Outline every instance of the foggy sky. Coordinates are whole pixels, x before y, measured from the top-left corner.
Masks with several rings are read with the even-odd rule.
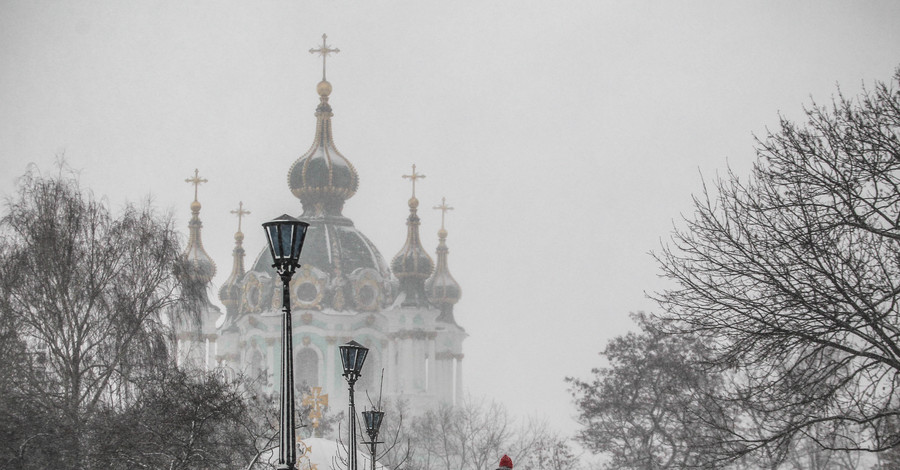
[[[204,246],[218,264],[217,286],[229,275],[238,201],[253,213],[243,221],[248,266],[265,242],[259,224],[285,212],[299,214],[302,206],[287,190],[286,171],[312,144],[321,60],[306,51],[320,44],[323,31],[341,52],[328,60],[335,142],[360,173],[360,189],[343,210],[389,259],[403,246],[410,184],[401,178],[414,162],[427,177],[417,183],[423,244],[434,253],[441,213],[430,209],[444,197],[456,209],[447,214],[449,268],[464,290],[455,317],[471,336],[464,342],[464,380],[467,391],[505,402],[516,415],[539,414],[567,434],[577,430],[564,376],[587,377],[607,339],[630,330],[629,311],[657,309],[643,294],[666,287],[648,251],[657,249],[680,218],[691,213],[691,195],[700,192],[702,180],[731,168],[745,176],[754,160],[753,137],[777,125],[779,113],[796,120],[811,98],[826,105],[839,85],[848,96],[877,80],[889,80],[898,64],[900,4],[893,2],[706,2],[495,1],[414,2],[388,1],[111,1],[65,2],[0,0],[0,195],[9,195],[29,162],[49,173],[58,154],[81,173],[82,182],[116,206],[151,195],[156,205],[173,213],[186,236],[194,187],[184,182],[196,167],[209,182],[199,188]]]

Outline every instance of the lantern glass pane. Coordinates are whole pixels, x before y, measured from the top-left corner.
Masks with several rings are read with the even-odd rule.
[[[351,370],[352,366],[355,361],[355,348],[347,346],[341,346],[340,348],[342,364],[345,373],[347,373]]]
[[[274,224],[269,226],[267,233],[269,239],[269,243],[273,250],[274,261],[276,262],[283,258],[283,253],[279,235],[278,224]]]
[[[354,370],[358,373],[360,373],[364,364],[368,351],[368,349],[360,348],[356,355],[356,363],[354,366]]]
[[[284,261],[290,259],[291,253],[291,243],[292,225],[288,224],[282,224],[279,228],[279,234],[281,238],[280,242],[281,250],[281,256]]]
[[[373,427],[376,432],[379,430],[384,416],[384,412],[382,411],[376,411],[378,412],[374,412]]]

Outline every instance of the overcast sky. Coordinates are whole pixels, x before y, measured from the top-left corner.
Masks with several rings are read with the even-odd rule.
[[[217,285],[229,275],[236,218],[229,213],[241,200],[252,213],[244,222],[249,264],[264,244],[261,223],[285,212],[299,214],[302,208],[286,187],[287,169],[312,143],[322,60],[308,53],[327,32],[329,44],[342,50],[328,61],[336,145],[360,172],[360,189],[343,210],[390,260],[403,245],[410,184],[401,178],[413,163],[428,177],[417,184],[423,241],[429,251],[435,250],[441,213],[430,209],[444,197],[455,209],[447,215],[450,270],[464,289],[456,318],[471,336],[465,342],[464,378],[467,391],[503,401],[518,415],[537,413],[568,434],[578,429],[564,376],[587,377],[607,339],[631,329],[628,312],[657,310],[644,293],[666,287],[649,252],[658,248],[701,187],[702,179],[731,168],[746,175],[754,159],[753,136],[777,125],[778,114],[798,119],[811,98],[826,104],[840,87],[849,96],[877,80],[889,80],[900,62],[900,2],[793,2],[411,1],[18,1],[0,0],[0,194],[9,195],[30,162],[49,173],[58,154],[81,172],[82,182],[117,206],[151,195],[158,206],[171,211],[186,234],[194,188],[183,181],[197,168],[210,182],[200,187],[204,246],[218,264]]]

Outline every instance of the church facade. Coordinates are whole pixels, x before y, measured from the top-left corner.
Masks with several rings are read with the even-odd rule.
[[[462,344],[467,334],[454,318],[454,307],[461,297],[461,288],[449,272],[447,234],[442,221],[435,261],[421,243],[419,232],[418,200],[415,195],[416,170],[405,176],[413,182],[413,196],[408,200],[407,237],[402,249],[387,263],[378,248],[342,213],[345,202],[355,194],[360,180],[352,163],[336,149],[332,132],[332,109],[328,102],[333,86],[324,79],[316,86],[319,97],[313,143],[307,152],[287,167],[287,187],[303,206],[298,218],[310,224],[296,274],[290,284],[293,330],[294,376],[299,394],[308,387],[321,387],[329,395],[333,410],[346,403],[346,383],[343,378],[338,346],[353,339],[371,349],[356,390],[376,399],[382,386],[384,398],[404,398],[414,410],[462,398]],[[246,269],[240,218],[247,214],[242,205],[235,213],[239,217],[230,275],[217,292],[225,312],[210,303],[197,326],[183,326],[177,334],[178,358],[209,368],[219,367],[241,372],[254,379],[263,392],[277,392],[280,372],[281,331],[281,280],[274,272],[269,249],[260,246]],[[217,267],[202,245],[201,207],[195,192],[186,257],[194,263],[204,282],[211,282]],[[196,186],[205,181],[196,174],[188,181]],[[445,214],[449,207],[443,202],[439,207]]]

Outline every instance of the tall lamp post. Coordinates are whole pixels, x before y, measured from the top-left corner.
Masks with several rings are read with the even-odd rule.
[[[296,269],[300,266],[298,262],[308,226],[308,224],[285,214],[271,221],[262,224],[267,237],[270,253],[274,262],[273,267],[281,278],[283,286],[283,306],[282,335],[280,423],[280,439],[278,463],[276,469],[281,470],[296,470],[296,457],[294,415],[295,408],[294,399],[294,390],[290,291],[289,284]]]
[[[351,341],[343,345],[339,346],[344,373],[342,374],[346,379],[348,383],[349,389],[350,441],[349,457],[349,470],[357,470],[357,453],[356,430],[356,422],[354,396],[354,385],[361,375],[360,373],[369,350],[355,341]]]
[[[370,447],[371,463],[371,470],[376,470],[376,445],[378,444],[377,439],[379,431],[384,415],[384,411],[378,410],[370,410],[362,412],[363,415],[366,431],[370,439],[368,443]]]

